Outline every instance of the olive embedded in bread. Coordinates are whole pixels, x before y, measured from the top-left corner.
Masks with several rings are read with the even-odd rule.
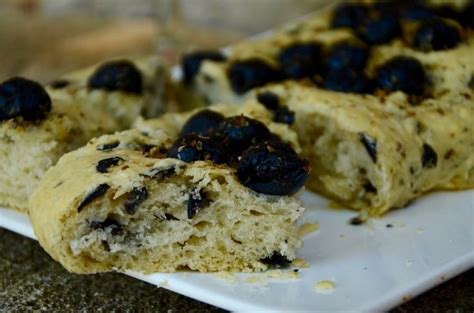
[[[101,222],[95,221],[91,221],[89,226],[93,229],[100,229],[104,231],[109,233],[114,236],[122,234],[123,230],[123,228],[122,224],[114,219],[108,218]]]
[[[374,12],[366,18],[356,30],[357,36],[368,44],[371,45],[375,45],[384,44],[389,42],[401,34],[401,28],[398,20],[398,16],[392,12]]]
[[[267,63],[261,60],[254,59],[250,60],[236,62],[231,65],[228,71],[229,78],[232,89],[238,94],[242,94],[256,87],[262,86],[270,82],[278,80],[280,76],[279,72]]]
[[[195,189],[194,189],[189,193],[188,197],[187,206],[187,215],[188,219],[192,219],[205,204],[207,202],[205,192],[204,194],[202,190],[199,191]]]
[[[196,76],[199,71],[202,62],[206,60],[217,61],[225,61],[226,59],[222,53],[218,51],[196,51],[196,52],[185,54],[181,61],[181,65],[183,73],[183,78],[185,83],[189,83],[193,81],[194,77]]]
[[[438,157],[436,151],[429,145],[425,143],[422,148],[422,166],[425,168],[433,168],[437,166]]]
[[[0,121],[2,121],[17,117],[22,116],[24,120],[32,121],[44,119],[51,110],[51,99],[42,86],[37,82],[27,79],[19,77],[14,77],[0,84]]]
[[[321,83],[317,82],[319,86],[325,89],[341,92],[356,93],[369,93],[373,90],[373,85],[372,80],[367,77],[364,73],[365,72],[353,70],[349,68],[344,68],[339,70],[329,71],[323,79]]]
[[[401,10],[400,17],[402,20],[421,21],[430,20],[434,18],[436,16],[434,12],[428,8],[422,5],[418,4],[413,4],[405,7]]]
[[[268,91],[264,91],[257,94],[257,101],[263,105],[269,110],[274,111],[275,111],[280,107],[280,103],[278,95],[272,92]]]
[[[435,51],[448,49],[456,47],[461,41],[461,37],[460,32],[458,28],[445,22],[438,19],[425,22],[419,27],[415,34],[413,42],[413,46],[420,49],[425,51],[429,51],[433,50]]]
[[[264,141],[270,139],[272,135],[269,129],[262,122],[242,115],[238,116],[233,116],[225,118],[220,124],[218,131],[222,136],[226,138],[229,147],[234,155],[239,155],[250,146]]]
[[[263,263],[270,265],[274,267],[286,267],[290,265],[291,263],[291,261],[286,257],[280,254],[281,253],[274,252],[268,257],[261,260]]]
[[[124,161],[124,159],[120,157],[116,156],[114,157],[112,157],[100,160],[97,164],[96,167],[97,172],[102,173],[108,173],[109,169],[118,165],[119,163]]]
[[[333,46],[330,51],[326,57],[324,62],[326,71],[340,70],[345,68],[349,68],[353,70],[362,70],[365,66],[367,62],[369,55],[369,50],[367,46],[350,42],[342,42]]]
[[[376,79],[378,87],[384,90],[393,91],[402,91],[408,94],[419,95],[423,94],[426,79],[424,70],[422,64],[416,59],[412,57],[402,56],[396,56],[377,69]]]
[[[276,110],[275,115],[273,121],[279,123],[283,123],[288,125],[292,125],[295,121],[295,113],[292,109],[291,111],[287,106],[282,106]]]
[[[461,14],[461,18],[460,21],[463,26],[471,28],[474,28],[474,1],[470,1],[470,2],[463,10]]]
[[[295,113],[286,106],[285,105],[281,105],[279,100],[278,95],[269,91],[265,91],[257,94],[257,101],[266,107],[268,110],[273,111],[274,115],[273,121],[280,123],[284,123],[290,125],[294,124],[295,118]]]
[[[302,188],[308,178],[310,169],[307,161],[301,159],[295,151],[287,144],[277,141],[267,141],[251,147],[243,153],[237,167],[237,175],[241,183],[245,186],[255,191],[266,194],[275,195],[289,195],[293,194]]]
[[[227,150],[224,146],[222,140],[217,137],[206,137],[193,134],[188,134],[178,138],[169,150],[167,154],[168,157],[178,159],[188,163],[200,160],[209,160],[216,164],[222,164],[228,162],[228,155]]]
[[[220,122],[224,119],[223,115],[217,112],[210,110],[205,109],[198,112],[191,116],[186,122],[183,126],[181,130],[181,135],[185,135],[193,133],[206,136],[214,132],[217,128]]]
[[[146,187],[134,187],[131,192],[129,192],[126,200],[124,204],[125,209],[128,214],[134,214],[136,210],[142,202],[143,203],[148,197],[148,192]]]
[[[334,12],[331,23],[333,28],[345,27],[350,28],[354,28],[358,27],[365,17],[366,17],[368,9],[365,5],[352,3],[347,3],[349,4],[344,4],[338,7]]]
[[[316,43],[297,43],[283,49],[279,54],[278,59],[284,76],[293,79],[298,79],[311,76],[315,74],[319,71],[321,62],[321,46]]]
[[[91,76],[88,81],[88,87],[92,89],[102,89],[110,91],[123,91],[132,93],[141,94],[143,90],[143,82],[142,75],[138,68],[131,62],[126,60],[120,60],[118,61],[114,61],[108,62],[100,66]]]

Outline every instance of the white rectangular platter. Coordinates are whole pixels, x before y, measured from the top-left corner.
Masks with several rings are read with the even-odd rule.
[[[297,255],[309,264],[309,268],[301,268],[297,277],[291,277],[293,269],[254,274],[218,274],[184,273],[143,275],[135,273],[126,273],[136,278],[222,308],[234,311],[250,312],[275,311],[376,311],[387,310],[456,275],[474,266],[474,190],[468,191],[431,193],[419,199],[407,208],[394,211],[379,219],[373,219],[360,226],[349,225],[348,221],[357,214],[348,210],[331,208],[330,202],[326,199],[308,192],[303,193],[301,197],[307,209],[301,223],[318,222],[320,229],[304,237],[304,246]],[[10,210],[0,208],[0,226],[34,239],[33,231],[26,215]],[[314,287],[319,281],[332,281],[335,285],[334,291],[322,292]]]

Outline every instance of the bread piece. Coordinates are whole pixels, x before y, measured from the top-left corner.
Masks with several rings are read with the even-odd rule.
[[[172,272],[184,269],[198,270],[203,272],[224,271],[263,271],[272,263],[285,262],[295,257],[295,250],[302,245],[296,234],[295,221],[304,212],[300,204],[293,196],[269,196],[252,191],[240,184],[232,170],[225,165],[216,165],[206,161],[186,163],[176,159],[163,158],[162,151],[172,143],[172,139],[162,130],[150,131],[146,136],[135,129],[94,139],[86,146],[63,156],[57,164],[48,171],[30,201],[30,216],[37,238],[48,253],[70,271],[77,273],[90,273],[114,270],[121,271],[129,270],[145,272]],[[116,162],[102,161],[109,158],[115,158]]]
[[[61,99],[64,104],[70,103],[81,106],[85,109],[96,111],[101,111],[110,115],[117,120],[121,129],[128,129],[136,118],[142,115],[152,117],[165,110],[166,97],[167,97],[165,90],[168,83],[168,73],[166,68],[158,57],[149,57],[137,60],[113,60],[84,69],[70,73],[51,83],[47,86],[48,93],[55,99]],[[121,90],[110,90],[98,88],[91,88],[88,83],[92,75],[100,68],[108,64],[112,64],[116,62],[130,62],[139,72],[142,78],[142,87],[140,92],[129,92]]]
[[[292,83],[288,83],[260,89],[278,94],[281,102],[296,112],[296,120],[292,127],[297,132],[303,155],[309,158],[313,169],[308,184],[308,188],[336,199],[353,209],[366,211],[372,215],[380,215],[393,208],[402,207],[424,192],[434,189],[461,189],[474,187],[472,176],[474,164],[474,130],[472,122],[474,107],[472,101],[467,101],[464,95],[453,92],[436,99],[427,100],[423,105],[415,106],[407,105],[406,95],[400,92],[392,93],[382,105],[378,98],[369,95],[363,96],[330,92]]]
[[[231,88],[230,70],[237,61],[257,59],[279,68],[278,56],[282,49],[296,43],[316,42],[322,46],[320,62],[324,62],[333,45],[343,41],[357,41],[354,30],[346,28],[330,29],[330,14],[326,12],[290,26],[267,37],[238,44],[229,51],[227,62],[202,61],[198,72],[189,88],[201,100],[201,104],[228,103],[241,103],[256,98],[257,94],[268,90],[279,94],[281,105],[286,105],[295,112],[296,122],[291,126],[297,133],[304,156],[310,159],[313,171],[308,185],[311,190],[323,193],[353,209],[363,210],[375,215],[383,214],[392,208],[402,207],[423,193],[433,189],[461,189],[474,187],[474,150],[472,120],[474,104],[473,82],[474,64],[474,39],[472,28],[462,27],[455,21],[444,19],[447,24],[460,30],[460,42],[449,49],[426,51],[411,47],[411,41],[415,31],[421,22],[401,21],[403,30],[398,37],[384,44],[370,46],[368,62],[362,69],[348,68],[346,73],[358,72],[373,80],[377,75],[377,69],[396,56],[413,57],[421,63],[425,76],[422,95],[410,95],[375,88],[370,94],[354,94],[325,90],[320,87],[325,79],[324,67],[315,75],[298,80],[273,82],[241,94]],[[368,154],[366,147],[374,146],[377,141],[377,157]]]
[[[158,102],[163,100],[160,96],[160,86],[159,82],[166,83],[166,72],[158,59],[154,57],[139,61],[129,61],[140,70],[143,80],[143,93],[133,93],[117,90],[90,89],[87,85],[87,81],[97,67],[74,72],[57,81],[50,84],[46,89],[52,101],[52,111],[47,114],[44,119],[36,121],[28,121],[19,117],[0,122],[0,168],[3,174],[0,178],[0,205],[26,211],[29,196],[33,191],[41,178],[49,167],[55,164],[61,155],[82,146],[92,138],[103,134],[110,133],[130,127],[132,121],[147,111],[151,113],[156,111]]]
[[[0,205],[7,207],[17,209],[21,211],[26,211],[29,197],[48,168],[56,163],[59,158],[65,153],[81,146],[91,138],[108,132],[112,132],[118,129],[116,121],[107,115],[100,112],[93,114],[74,105],[62,105],[57,101],[53,101],[52,109],[44,120],[34,121],[27,121],[20,118],[10,119],[6,121],[0,122],[0,172]]]

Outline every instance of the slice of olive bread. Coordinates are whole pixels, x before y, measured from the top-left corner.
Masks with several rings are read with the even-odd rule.
[[[162,89],[167,80],[167,73],[156,56],[137,61],[118,60],[69,74],[47,86],[46,90],[38,84],[27,79],[15,78],[0,84],[0,168],[3,174],[0,178],[0,205],[26,211],[28,198],[47,169],[56,163],[60,156],[67,152],[82,146],[93,137],[130,127],[132,121],[142,114],[154,114],[164,100]]]
[[[474,187],[474,181],[472,175],[474,164],[474,129],[472,121],[474,114],[474,105],[466,100],[464,96],[447,93],[444,97],[416,106],[406,105],[406,97],[401,93],[389,95],[382,107],[378,98],[371,96],[362,97],[352,94],[336,94],[329,91],[318,90],[293,83],[264,87],[259,91],[261,99],[263,94],[271,94],[280,102],[296,112],[292,128],[297,132],[303,155],[309,159],[313,169],[307,187],[336,199],[353,209],[366,211],[372,215],[380,215],[393,208],[402,207],[424,192],[433,189],[461,189]]]
[[[163,130],[148,128],[146,132],[132,130],[100,137],[90,141],[88,145],[65,155],[46,174],[30,200],[30,218],[40,243],[50,255],[70,271],[78,273],[91,273],[113,270],[122,271],[129,270],[145,272],[171,272],[187,269],[205,272],[222,271],[261,271],[271,266],[288,264],[295,256],[296,249],[302,245],[295,228],[295,222],[304,210],[294,194],[304,185],[309,171],[307,163],[299,158],[291,146],[280,141],[263,123],[242,115],[225,118],[217,113],[203,116],[196,114],[188,119],[188,128],[173,134],[174,138]],[[219,120],[216,124],[208,123],[209,129],[202,129],[202,123],[194,123],[200,119],[215,120]]]
[[[48,168],[56,163],[60,156],[85,144],[91,138],[109,132],[116,131],[119,127],[114,119],[100,111],[92,113],[88,110],[75,105],[67,105],[55,100],[53,102],[42,86],[35,82],[21,78],[13,78],[0,84],[0,172],[0,205],[24,211],[26,210],[29,197]]]

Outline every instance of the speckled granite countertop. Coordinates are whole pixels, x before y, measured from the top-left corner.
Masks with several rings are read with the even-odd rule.
[[[44,252],[37,242],[0,228],[0,312],[52,311],[57,312],[74,311],[93,312],[119,312],[123,311],[158,312],[215,312],[223,310],[197,301],[120,274],[112,273],[93,275],[82,275],[70,274]],[[474,308],[474,269],[467,272],[420,296],[394,309],[393,312],[472,312]]]

